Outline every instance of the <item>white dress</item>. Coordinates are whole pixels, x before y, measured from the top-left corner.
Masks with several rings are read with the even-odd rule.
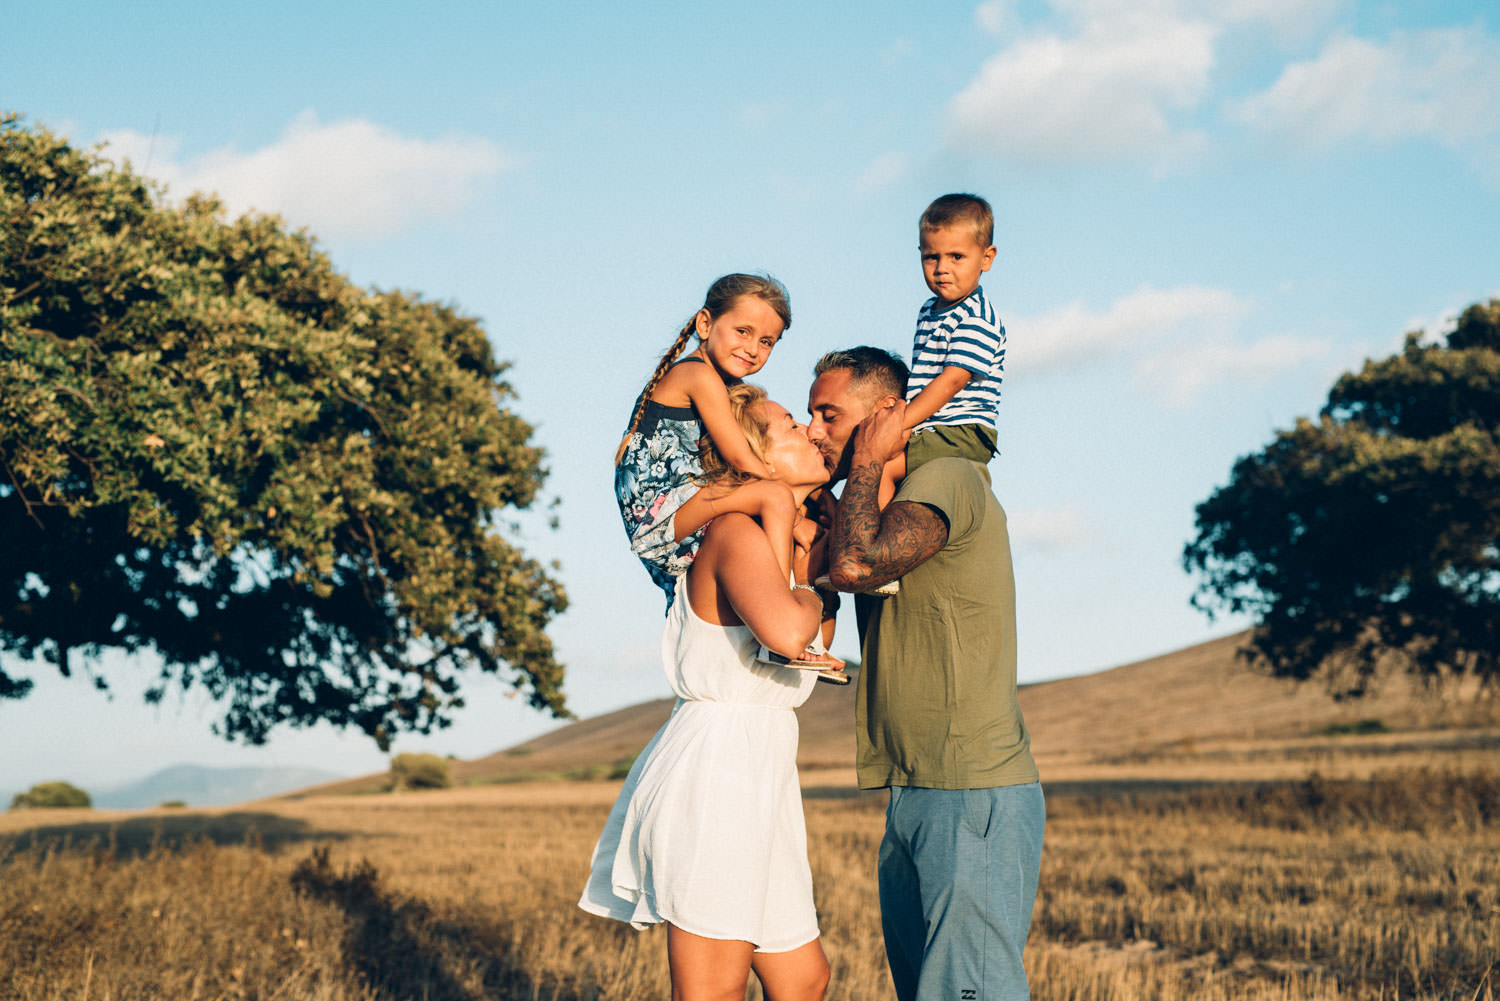
[[[643,928],[664,921],[706,938],[749,941],[761,952],[786,952],[819,937],[796,763],[798,725],[793,709],[805,701],[817,681],[813,672],[758,665],[753,659],[759,644],[747,627],[710,625],[691,610],[685,578],[679,576],[662,641],[663,668],[678,699],[671,716],[636,759],[595,848],[589,879],[579,903],[584,910]]]

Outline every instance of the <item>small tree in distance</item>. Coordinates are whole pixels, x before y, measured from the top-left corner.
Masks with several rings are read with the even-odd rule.
[[[417,752],[397,754],[391,759],[390,774],[392,791],[423,789],[448,788],[452,786],[451,766],[449,760],[435,754]]]
[[[201,685],[225,708],[216,730],[227,737],[261,744],[276,725],[355,727],[385,747],[396,733],[444,727],[461,704],[458,676],[469,669],[504,674],[534,707],[565,717],[562,672],[544,627],[568,604],[558,581],[506,539],[505,510],[531,507],[546,473],[530,427],[506,406],[513,393],[477,321],[408,293],[360,289],[335,270],[309,237],[263,215],[225,221],[214,200],[196,196],[170,207],[137,175],[6,114],[0,119],[0,575],[0,665],[0,698],[25,696],[33,681],[11,672],[26,659],[49,661],[65,676],[85,666],[103,688],[103,651],[154,651],[162,665],[147,699]]]
[[[1193,604],[1206,612],[1250,613],[1257,621],[1247,655],[1276,674],[1303,680],[1321,672],[1337,695],[1363,695],[1384,658],[1391,658],[1412,674],[1431,680],[1476,676],[1489,691],[1500,681],[1500,299],[1466,308],[1453,331],[1437,344],[1410,333],[1401,352],[1338,379],[1318,420],[1301,419],[1260,452],[1239,459],[1228,482],[1197,508],[1197,535],[1184,549],[1183,565],[1202,577]]]
[[[14,794],[10,806],[10,810],[62,808],[91,808],[91,799],[85,791],[65,781],[51,781],[34,784],[27,792]]]

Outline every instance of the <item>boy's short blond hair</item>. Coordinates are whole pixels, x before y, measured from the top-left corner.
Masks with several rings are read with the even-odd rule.
[[[953,193],[936,198],[922,214],[919,226],[920,231],[936,230],[963,224],[971,225],[980,246],[987,247],[993,244],[993,213],[990,205],[985,199],[976,195],[964,193]]]

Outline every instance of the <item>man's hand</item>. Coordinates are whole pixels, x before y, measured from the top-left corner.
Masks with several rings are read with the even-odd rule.
[[[852,463],[856,466],[862,466],[873,462],[882,464],[903,450],[910,437],[910,432],[904,427],[906,403],[899,400],[893,400],[883,407],[877,407],[856,428],[853,447]]]
[[[889,405],[877,408],[856,427],[850,470],[829,535],[830,579],[839,590],[864,591],[898,578],[936,554],[947,542],[947,522],[943,515],[927,504],[895,501],[882,510],[878,503],[879,487],[886,462],[901,452],[910,436],[904,427],[905,404],[894,400]]]

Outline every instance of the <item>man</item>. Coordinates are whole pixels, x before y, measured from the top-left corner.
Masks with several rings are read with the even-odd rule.
[[[885,600],[859,595],[863,652],[856,701],[858,783],[863,788],[890,787],[890,799],[878,866],[883,930],[896,992],[901,1001],[1007,1001],[1030,998],[1021,958],[1035,897],[1044,825],[1044,799],[1017,700],[1014,583],[1005,513],[991,491],[985,466],[959,457],[936,458],[907,475],[884,511],[876,500],[885,461],[902,451],[906,366],[878,348],[862,347],[828,354],[818,364],[809,399],[809,438],[818,445],[835,480],[847,480],[831,521],[829,541],[830,578],[837,589],[862,592],[901,577],[900,592]]]

